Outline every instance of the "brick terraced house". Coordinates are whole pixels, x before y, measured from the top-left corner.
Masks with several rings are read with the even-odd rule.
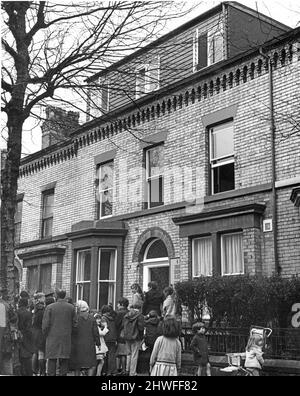
[[[280,273],[284,278],[300,273],[300,134],[299,130],[300,98],[300,28],[294,30],[235,2],[224,2],[92,77],[88,105],[90,117],[84,125],[78,125],[78,114],[49,107],[43,127],[43,150],[23,158],[20,169],[16,223],[16,262],[22,286],[33,292],[39,288],[47,292],[54,287],[65,287],[74,299],[85,299],[95,309],[109,302],[114,304],[121,295],[130,296],[130,285],[138,281],[145,290],[149,280],[156,280],[163,287],[181,280],[214,274],[226,275]],[[64,122],[60,130],[53,126],[56,119]]]

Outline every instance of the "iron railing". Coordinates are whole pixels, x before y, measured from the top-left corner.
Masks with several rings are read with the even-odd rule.
[[[206,334],[208,341],[210,352],[213,355],[224,355],[227,353],[244,352],[246,347],[250,332],[250,329],[240,328],[208,328]],[[272,335],[267,340],[267,344],[264,353],[264,359],[283,359],[300,360],[300,329],[283,329],[277,328],[273,330]],[[194,335],[190,326],[183,326],[182,331],[182,339],[181,337],[184,351],[190,351],[190,344]]]

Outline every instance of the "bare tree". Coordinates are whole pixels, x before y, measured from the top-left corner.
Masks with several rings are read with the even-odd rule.
[[[186,12],[187,6],[183,3],[174,3],[170,1],[134,1],[118,1],[59,3],[40,1],[3,1],[2,6],[3,29],[2,34],[3,61],[2,66],[2,111],[6,115],[7,141],[7,156],[1,179],[1,252],[0,285],[5,295],[11,300],[13,299],[14,283],[14,221],[18,178],[21,153],[21,145],[24,123],[35,111],[38,105],[48,98],[54,98],[55,93],[62,88],[71,88],[78,90],[84,86],[83,82],[88,76],[105,68],[123,56],[153,40],[164,26],[167,19],[179,17]]]

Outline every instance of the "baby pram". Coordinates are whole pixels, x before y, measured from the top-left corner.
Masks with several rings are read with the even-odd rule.
[[[219,370],[223,371],[221,372],[231,373],[235,375],[244,376],[250,376],[252,375],[251,371],[247,370],[248,369],[243,367],[246,356],[246,352],[241,352],[243,353],[237,352],[239,353],[228,353],[226,354],[228,362],[228,366]],[[268,339],[273,331],[269,328],[262,327],[260,326],[251,326],[250,330],[249,339],[252,335],[256,334],[262,337],[263,343],[263,351],[267,346],[267,337]]]

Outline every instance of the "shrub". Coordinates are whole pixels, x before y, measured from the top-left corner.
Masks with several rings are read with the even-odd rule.
[[[208,309],[210,316],[210,325],[232,327],[249,327],[255,325],[267,326],[271,324],[280,327],[286,327],[289,325],[288,320],[288,315],[294,302],[300,302],[300,278],[296,277],[289,279],[285,279],[278,276],[267,277],[243,275],[241,276],[225,276],[202,277],[189,281],[180,282],[175,285],[177,294],[182,304],[187,307],[190,319],[189,321],[200,320],[203,314],[204,308]]]

